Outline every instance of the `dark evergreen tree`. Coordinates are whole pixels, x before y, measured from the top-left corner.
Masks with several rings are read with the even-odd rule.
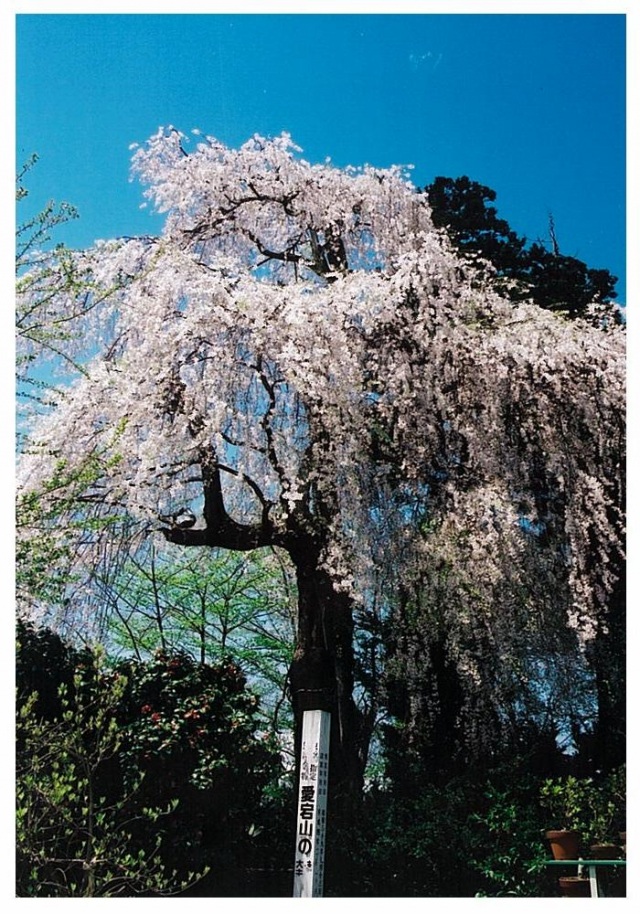
[[[560,253],[552,220],[550,224],[551,251],[538,241],[527,247],[527,240],[512,230],[506,220],[499,218],[495,207],[496,191],[466,177],[452,178],[439,176],[423,190],[428,196],[435,226],[447,229],[452,241],[463,255],[484,258],[492,264],[499,277],[516,282],[515,287],[505,283],[505,290],[515,301],[529,297],[542,308],[567,312],[571,318],[584,314],[586,308],[593,303],[609,303],[617,297],[615,289],[617,278],[605,269],[591,269],[582,260]]]
[[[496,208],[491,205],[496,199],[496,192],[490,188],[471,180],[466,176],[455,179],[439,176],[425,188],[436,227],[446,228],[457,248],[465,255],[476,254],[491,262],[501,275],[512,278],[518,277],[522,268],[524,251],[526,243],[525,239],[518,237],[505,220],[498,218]]]

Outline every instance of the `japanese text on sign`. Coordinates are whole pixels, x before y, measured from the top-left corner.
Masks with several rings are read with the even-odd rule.
[[[330,714],[324,711],[304,711],[303,721],[296,840],[296,856],[294,866],[294,897],[317,897],[322,895],[324,872],[324,860],[328,774]]]

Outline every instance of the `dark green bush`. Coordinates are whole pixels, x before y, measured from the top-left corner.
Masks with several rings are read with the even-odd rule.
[[[190,890],[192,894],[219,895],[260,894],[260,874],[269,873],[283,860],[279,853],[285,839],[288,846],[292,793],[272,738],[257,732],[257,698],[250,692],[239,668],[230,659],[215,666],[197,664],[187,656],[158,653],[149,663],[125,662],[109,670],[99,652],[74,650],[49,631],[19,625],[17,646],[18,776],[18,896],[143,895],[183,891],[195,872],[208,875]]]
[[[126,776],[133,772],[144,773],[144,800],[151,805],[162,805],[175,798],[180,802],[165,824],[170,831],[165,842],[179,871],[208,866],[211,872],[201,887],[193,891],[214,894],[242,894],[252,880],[247,871],[265,868],[263,842],[268,848],[278,845],[278,826],[284,816],[274,814],[291,801],[276,745],[268,734],[256,734],[258,700],[249,690],[240,668],[230,658],[217,665],[199,665],[187,655],[158,652],[150,662],[131,661],[118,666],[129,682],[119,717],[125,736],[123,759]]]

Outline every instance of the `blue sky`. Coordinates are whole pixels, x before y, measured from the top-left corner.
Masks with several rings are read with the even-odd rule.
[[[130,143],[142,143],[161,125],[173,124],[187,134],[196,127],[234,146],[256,133],[271,135],[287,130],[312,162],[330,158],[337,164],[414,164],[414,182],[421,187],[438,175],[467,176],[496,190],[498,213],[529,240],[548,239],[548,215],[552,212],[561,251],[618,275],[619,300],[625,302],[625,16],[621,14],[373,14],[152,14],[30,14],[48,4],[22,4],[16,19],[16,165],[35,152],[41,157],[28,182],[31,204],[36,208],[50,198],[74,203],[82,217],[57,236],[72,246],[89,245],[96,239],[158,230],[158,222],[141,208],[141,188],[129,182]]]

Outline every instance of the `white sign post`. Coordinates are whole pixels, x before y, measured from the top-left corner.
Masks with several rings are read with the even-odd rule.
[[[324,861],[329,757],[330,712],[318,710],[303,711],[303,721],[299,786],[293,897],[321,897],[323,893]]]

